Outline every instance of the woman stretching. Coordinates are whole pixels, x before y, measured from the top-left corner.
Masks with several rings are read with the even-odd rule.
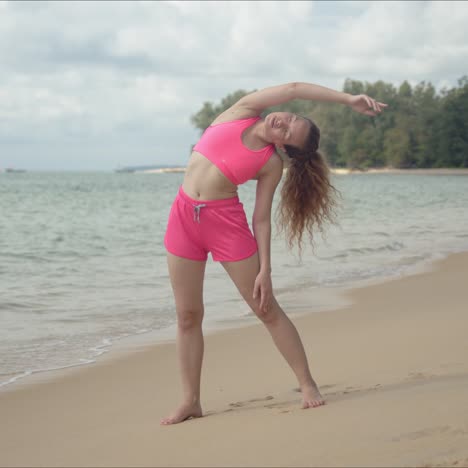
[[[263,89],[245,96],[217,117],[195,145],[181,186],[171,209],[164,242],[166,247],[169,273],[174,294],[178,322],[177,345],[183,388],[183,402],[171,415],[162,420],[161,424],[175,424],[190,418],[201,417],[200,383],[204,343],[202,331],[204,309],[202,292],[207,255],[210,251],[213,259],[221,263],[249,306],[268,329],[275,344],[295,374],[302,392],[302,408],[317,407],[325,403],[310,372],[303,345],[296,329],[274,298],[272,290],[270,252],[271,230],[271,211],[273,196],[283,173],[283,161],[275,149],[281,150],[288,157],[289,167],[281,192],[280,212],[280,224],[286,230],[290,246],[295,241],[301,244],[304,229],[312,236],[312,228],[322,229],[322,222],[331,219],[334,200],[334,189],[329,180],[329,170],[318,150],[320,133],[318,127],[309,119],[288,112],[273,112],[263,119],[259,116],[265,109],[297,99],[339,103],[349,106],[357,112],[370,116],[376,116],[386,105],[364,95],[350,95],[309,83],[291,83]],[[237,186],[251,179],[257,180],[256,198],[252,222],[253,234],[250,230],[243,208],[237,196]]]

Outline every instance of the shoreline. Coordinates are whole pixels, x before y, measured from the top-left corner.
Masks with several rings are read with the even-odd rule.
[[[386,168],[372,168],[365,170],[357,170],[336,168],[332,169],[332,173],[339,174],[396,174],[401,175],[405,174],[418,175],[468,175],[468,168],[462,168],[458,169],[454,168],[426,168],[408,169]]]
[[[164,345],[175,345],[176,325],[174,324],[162,329],[156,329],[141,333],[127,336],[114,341],[98,355],[82,362],[73,363],[62,367],[28,371],[22,374],[18,373],[11,380],[0,383],[0,397],[4,393],[17,391],[41,383],[45,383],[84,371],[88,368],[101,365],[143,350],[148,347]],[[327,288],[315,288],[310,291],[329,299],[328,303],[320,305],[312,311],[297,311],[288,313],[289,317],[296,318],[312,314],[335,310],[341,307],[345,307],[348,301],[344,300],[343,297],[348,289],[355,289],[351,287],[329,287]],[[255,316],[249,315],[230,319],[218,320],[204,320],[203,332],[205,337],[231,330],[240,330],[247,327],[256,326],[259,322]],[[393,279],[389,277],[382,279],[379,283]]]
[[[110,361],[140,350],[147,346],[156,346],[166,344],[175,344],[176,324],[174,324],[162,329],[156,329],[115,339],[109,344],[100,348],[99,354],[86,358],[82,358],[80,362],[71,363],[62,367],[42,369],[17,373],[10,380],[0,383],[0,397],[3,392],[11,392],[37,383],[46,382]],[[295,298],[300,302],[307,296],[314,295],[315,301],[319,298],[320,306],[314,306],[313,310],[287,311],[290,318],[298,318],[310,315],[344,308],[349,305],[349,300],[345,298],[353,291],[432,271],[438,263],[451,255],[466,252],[437,253],[433,258],[424,260],[409,266],[402,272],[351,281],[347,285],[313,287]],[[226,320],[205,320],[203,331],[205,336],[207,336],[229,330],[234,330],[257,325],[259,320],[252,315],[247,317],[236,317]],[[276,295],[280,303],[285,292],[281,292]],[[292,293],[286,292],[286,296]]]
[[[468,168],[418,168],[412,169],[382,168],[356,169],[330,167],[331,173],[337,175],[360,174],[391,174],[434,175],[468,175]],[[128,171],[114,170],[87,170],[83,171],[51,170],[43,170],[25,169],[17,172],[30,174],[53,173],[59,174],[64,172],[77,173],[89,173],[100,172],[104,173],[145,174],[181,173],[186,172],[186,167],[169,167],[154,169]],[[0,174],[10,174],[8,172],[0,170]]]
[[[294,318],[311,361],[312,370],[328,403],[324,408],[304,411],[299,409],[300,396],[295,390],[295,379],[272,345],[262,324],[220,331],[206,336],[206,353],[202,383],[203,403],[206,417],[168,428],[159,426],[158,419],[170,410],[180,398],[180,392],[174,343],[154,344],[59,375],[52,379],[0,394],[0,411],[8,422],[0,427],[0,466],[413,466],[463,466],[468,463],[468,398],[464,390],[468,381],[468,344],[466,340],[466,273],[468,269],[468,252],[452,254],[431,264],[428,271],[346,291],[350,304],[332,311],[316,312]]]
[[[360,174],[396,174],[401,175],[401,174],[424,175],[468,175],[468,168],[428,168],[408,169],[386,168],[370,168],[365,170],[342,168],[335,168],[331,167],[330,169],[331,173],[337,175]],[[179,167],[175,168],[166,168],[135,171],[136,174],[177,173],[184,173],[186,169],[185,167]]]

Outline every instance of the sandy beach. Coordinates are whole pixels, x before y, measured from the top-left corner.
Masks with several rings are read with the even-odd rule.
[[[346,292],[351,305],[339,310],[319,312],[293,319],[303,339],[313,373],[327,401],[327,406],[302,411],[294,377],[275,349],[265,329],[260,325],[218,332],[206,337],[202,390],[205,417],[169,427],[159,426],[159,419],[169,413],[178,402],[180,395],[175,345],[171,343],[143,347],[133,352],[87,366],[56,374],[45,380],[18,385],[0,393],[0,466],[456,466],[468,466],[468,309],[467,305],[468,253],[460,253],[436,263],[431,271]]]

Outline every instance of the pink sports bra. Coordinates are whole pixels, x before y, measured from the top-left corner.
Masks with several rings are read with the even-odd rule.
[[[244,119],[236,120],[209,126],[205,131],[193,149],[201,154],[208,159],[234,184],[239,185],[253,178],[259,170],[263,167],[275,150],[275,146],[271,144],[259,150],[252,150],[246,147],[242,142],[242,132],[261,118],[259,117],[255,117]]]

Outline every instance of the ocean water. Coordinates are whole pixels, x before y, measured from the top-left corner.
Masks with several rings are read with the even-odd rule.
[[[89,363],[126,337],[153,333],[155,337],[173,337],[176,321],[163,244],[163,237],[170,205],[183,179],[183,174],[67,173],[0,173],[0,387],[32,373]],[[315,252],[305,247],[301,260],[296,252],[287,250],[284,239],[275,235],[272,242],[273,283],[279,301],[286,310],[294,313],[324,309],[332,303],[320,292],[408,274],[452,252],[468,250],[468,176],[354,174],[334,176],[333,182],[342,195],[338,226],[329,226],[325,240],[317,236]],[[220,327],[255,320],[221,266],[210,259],[207,268],[205,286],[205,326]],[[250,181],[239,189],[249,220],[253,211],[256,184]]]

